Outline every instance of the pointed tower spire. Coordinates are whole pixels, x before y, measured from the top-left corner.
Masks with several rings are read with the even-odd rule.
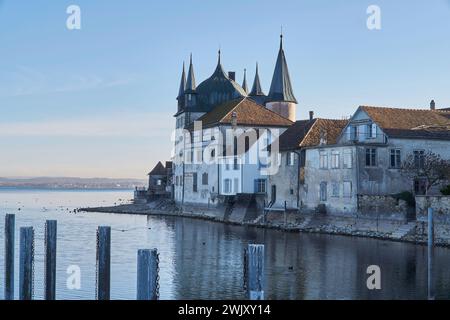
[[[192,59],[192,54],[191,52],[190,59],[190,64],[187,78],[186,82],[185,93],[191,93],[195,91],[196,89],[196,83],[195,79],[194,70]]]
[[[283,47],[283,33],[280,36],[280,47],[276,64],[271,85],[270,90],[268,97],[268,102],[288,102],[297,103],[296,99],[293,92],[291,82],[288,68]]]
[[[244,69],[244,77],[242,87],[244,89],[245,93],[249,94],[248,93],[248,88],[246,76],[246,69]]]
[[[258,68],[258,63],[256,63],[256,71],[254,80],[253,84],[252,89],[249,95],[252,96],[264,96],[264,93],[261,87]]]
[[[179,91],[177,99],[178,97],[178,99],[184,96],[185,91],[186,87],[186,79],[185,68],[185,64],[183,61],[183,66],[181,79],[180,84]]]

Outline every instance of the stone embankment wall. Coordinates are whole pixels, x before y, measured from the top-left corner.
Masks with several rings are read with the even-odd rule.
[[[419,221],[423,221],[427,219],[427,211],[429,207],[433,208],[435,222],[447,224],[450,224],[450,196],[416,196],[416,216]]]
[[[384,219],[401,220],[406,220],[409,210],[412,210],[408,206],[407,202],[401,199],[396,198],[392,196],[358,195],[358,215],[363,217],[379,219],[380,217]]]

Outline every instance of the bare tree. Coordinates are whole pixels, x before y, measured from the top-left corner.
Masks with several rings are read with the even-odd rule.
[[[430,151],[426,152],[422,151],[418,151],[409,155],[402,164],[401,169],[402,174],[413,180],[422,179],[425,181],[425,194],[427,195],[429,190],[434,186],[438,185],[443,182],[450,180],[450,161],[442,158],[437,154]]]

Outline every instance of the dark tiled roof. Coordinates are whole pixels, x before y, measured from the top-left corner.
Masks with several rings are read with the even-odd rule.
[[[398,138],[413,138],[436,139],[450,139],[450,112],[443,110],[411,109],[405,109],[381,107],[361,106],[360,108],[367,113],[372,120],[382,129],[384,133],[391,137]]]
[[[185,90],[186,88],[186,79],[185,68],[185,64],[183,63],[182,75],[181,77],[179,91],[177,98],[179,99],[183,99]]]
[[[161,162],[158,162],[158,163],[154,168],[148,175],[164,175],[166,174],[166,170],[164,166]]]
[[[279,139],[279,147],[280,151],[294,150],[298,148],[309,130],[310,130],[311,126],[315,123],[316,119],[311,120],[303,120],[297,121],[282,134]]]
[[[207,79],[198,85],[196,92],[197,94],[197,104],[194,111],[204,112],[208,112],[212,110],[217,106],[227,101],[228,101],[247,96],[247,94],[243,88],[236,82],[228,77],[221,64],[220,59],[213,74]]]
[[[256,71],[254,80],[251,92],[250,92],[249,96],[253,97],[260,96],[264,96],[265,98],[265,95],[263,91],[261,86],[258,68],[258,63],[256,66]]]
[[[326,144],[329,145],[336,144],[337,140],[343,129],[344,129],[348,122],[347,120],[342,120],[322,119],[307,120],[302,120],[298,121],[284,132],[279,138],[280,142],[279,143],[280,151],[285,151],[294,150],[303,147],[308,147],[320,145],[322,135],[326,140]]]
[[[203,127],[210,127],[219,124],[231,124],[232,120],[232,113],[236,111],[237,121],[238,125],[258,126],[281,127],[286,127],[291,126],[293,122],[258,104],[251,99],[247,98],[241,98],[226,102],[218,106],[208,113],[204,115],[197,120],[203,122]]]
[[[282,44],[282,38],[281,36],[280,48],[274,72],[269,94],[268,95],[268,102],[291,102],[298,103],[294,95],[291,83],[291,81],[287,64]]]
[[[242,87],[246,94],[248,93],[248,87],[247,82],[246,69],[244,69],[244,77]]]
[[[187,78],[185,87],[185,91],[186,93],[190,93],[195,92],[196,88],[196,82],[194,73],[194,69],[192,60],[192,56],[191,54],[190,60],[190,64]]]

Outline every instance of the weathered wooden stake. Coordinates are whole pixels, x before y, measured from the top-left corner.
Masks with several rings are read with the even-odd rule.
[[[111,227],[99,226],[97,232],[97,278],[97,300],[110,300],[110,273],[111,251]]]
[[[33,296],[33,289],[34,281],[33,277],[34,249],[34,229],[31,227],[24,228],[20,228],[20,259],[19,272],[20,270],[19,279],[19,300],[32,300]]]
[[[46,221],[45,234],[45,300],[55,300],[56,296],[56,261],[57,239],[57,221],[53,220]]]
[[[15,248],[15,215],[7,214],[5,217],[5,269],[4,267],[5,274],[4,297],[5,300],[14,300],[14,270]]]
[[[428,264],[428,299],[433,301],[435,297],[434,294],[433,270],[434,268],[433,262],[434,248],[434,229],[433,210],[432,208],[428,208],[428,260],[427,258]]]
[[[264,300],[264,245],[255,245],[249,244],[247,251],[247,284],[248,296],[250,300]]]
[[[137,265],[137,300],[158,300],[158,254],[156,249],[151,250],[138,250]]]
[[[286,228],[287,226],[287,203],[288,202],[284,201],[284,224]]]

